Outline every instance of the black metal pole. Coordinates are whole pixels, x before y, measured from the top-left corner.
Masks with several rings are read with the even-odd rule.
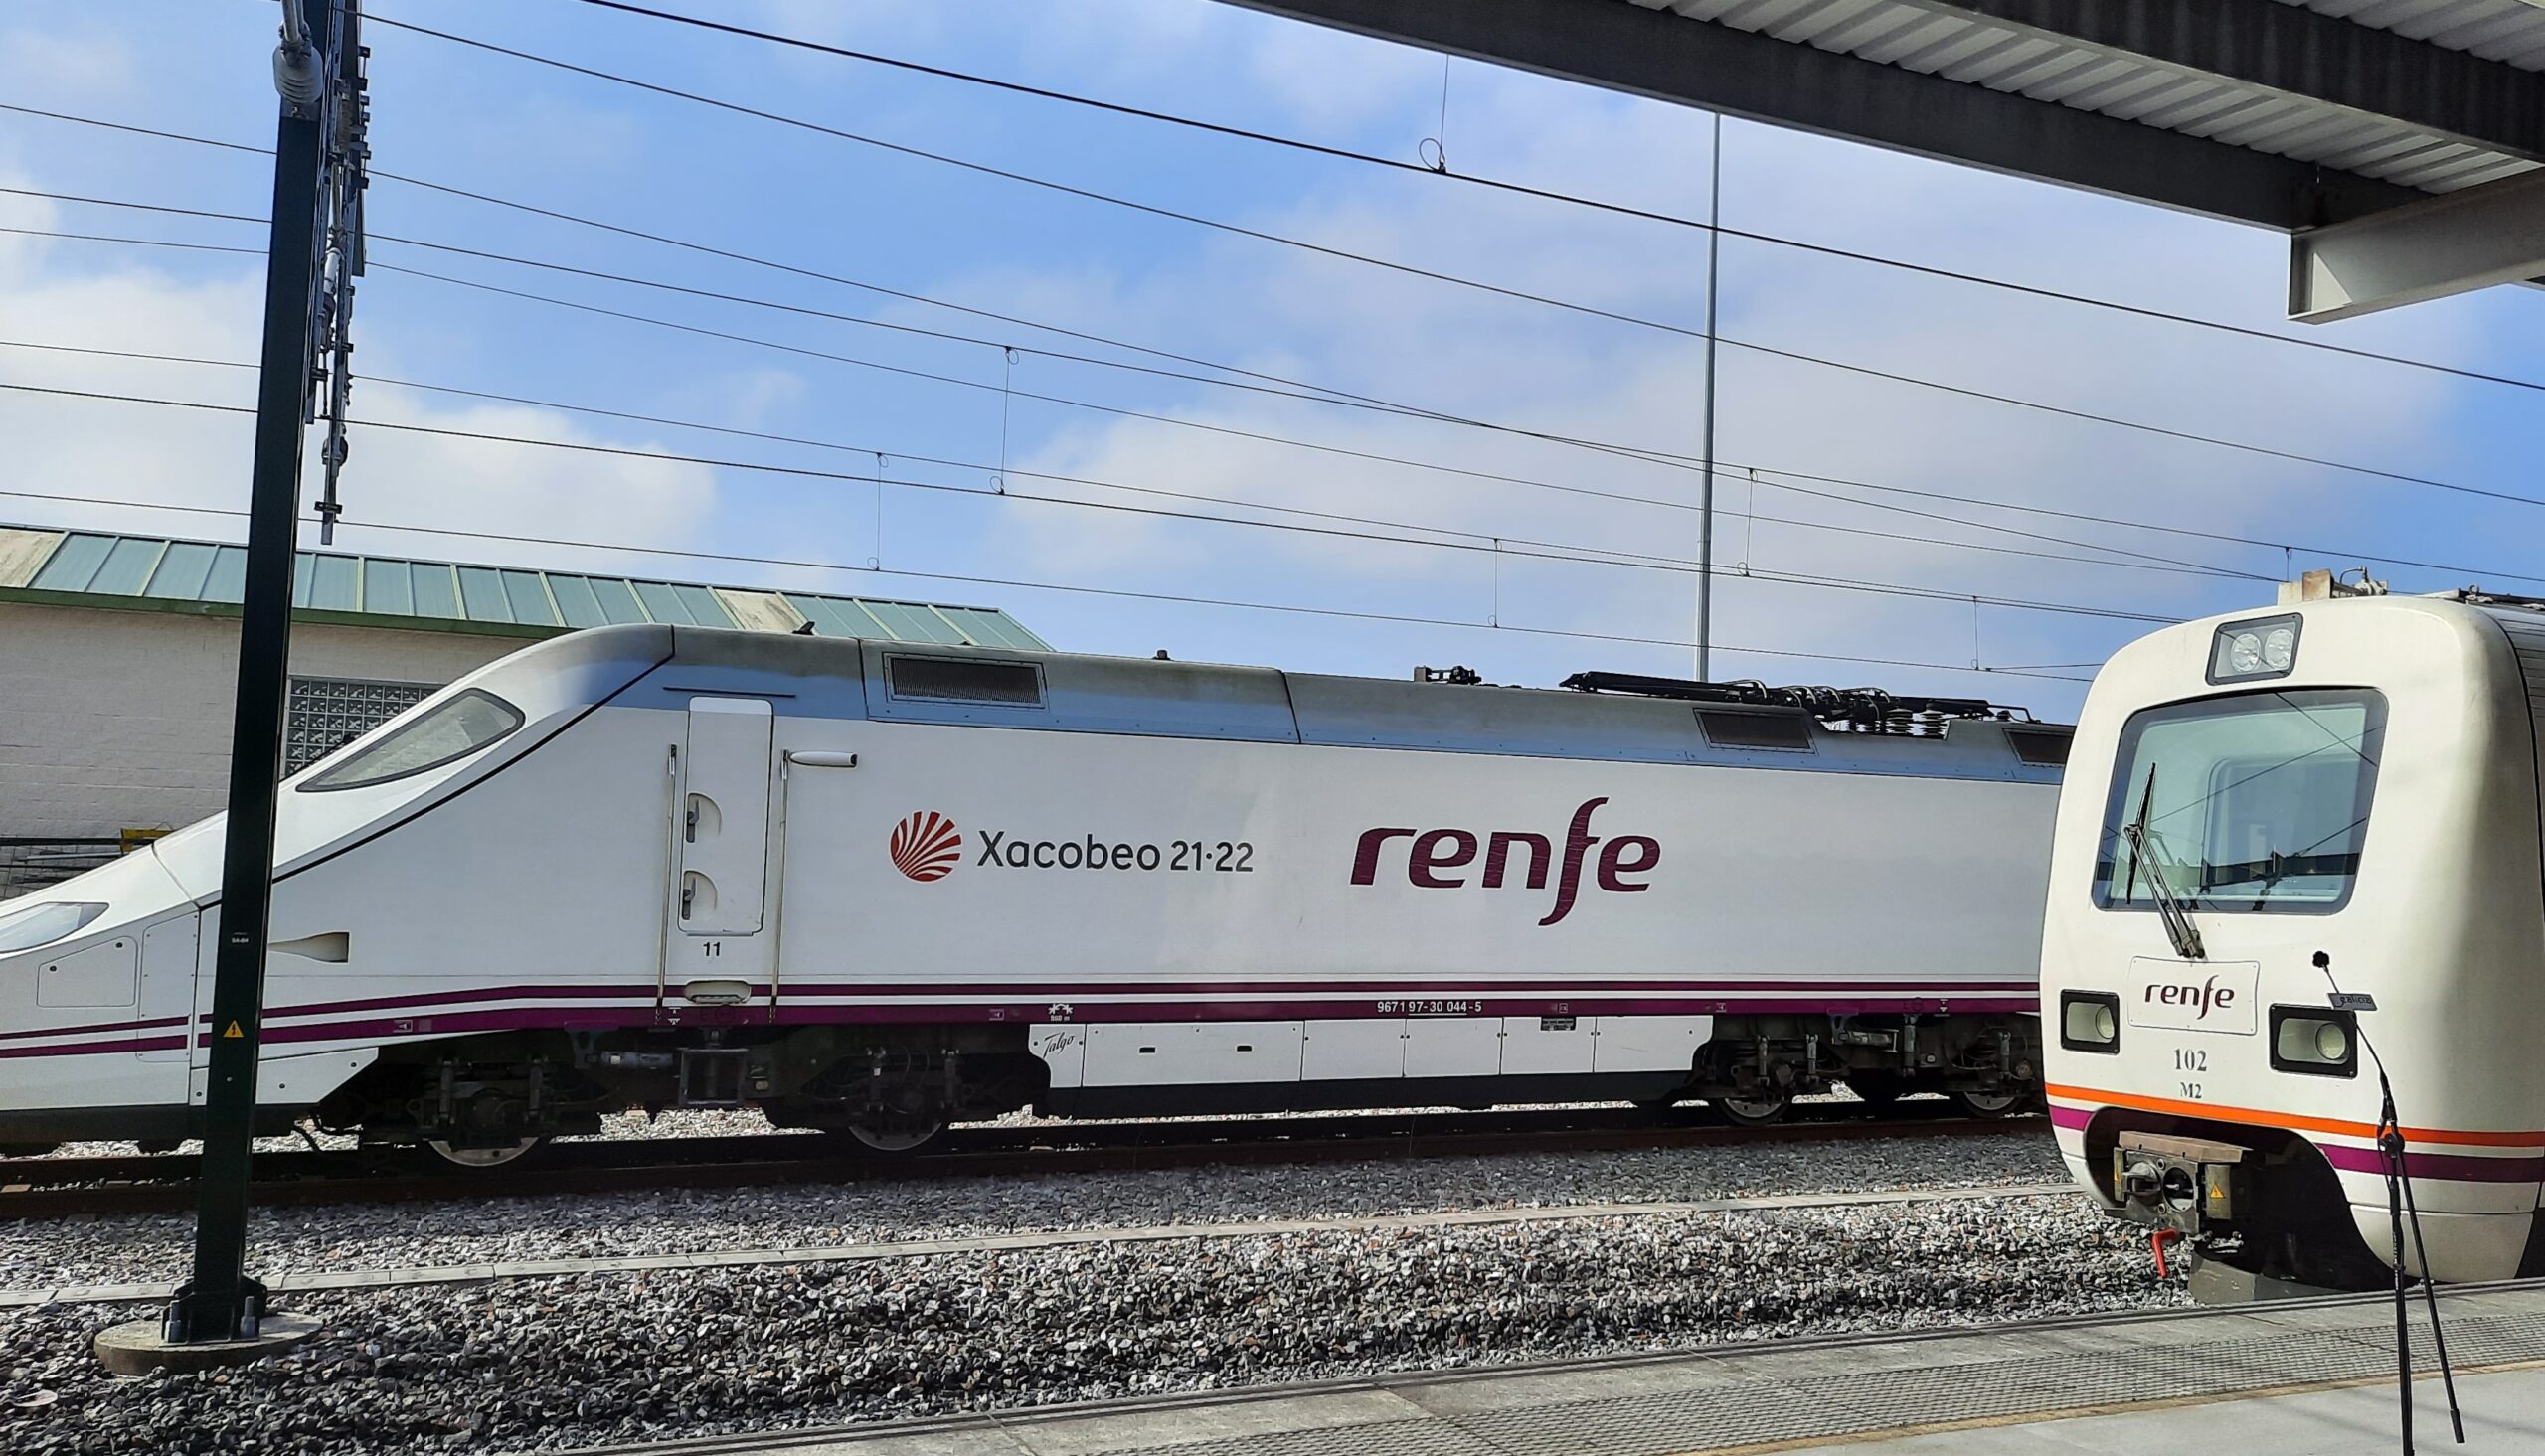
[[[2413,1393],[2403,1210],[2400,1190],[2405,1142],[2381,1059],[2379,1067],[2383,1103],[2376,1137],[2386,1168],[2394,1251],[2394,1282],[2393,1293],[2398,1371],[2400,1436],[2403,1456],[2412,1456],[2415,1450]]]
[[[178,1289],[165,1318],[169,1341],[187,1343],[254,1336],[263,1317],[263,1289],[245,1272],[245,1241],[294,572],[297,505],[307,405],[325,139],[322,101],[296,108],[286,101],[278,124],[224,862],[212,1010],[199,1212],[192,1279]],[[330,0],[296,0],[319,75],[333,73],[337,29]]]

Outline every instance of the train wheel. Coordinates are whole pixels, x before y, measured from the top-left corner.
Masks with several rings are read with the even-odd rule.
[[[1782,1120],[1790,1105],[1790,1097],[1785,1094],[1772,1092],[1749,1097],[1718,1097],[1710,1099],[1713,1105],[1727,1120],[1735,1125],[1753,1127],[1770,1125]]]
[[[1980,1118],[1995,1118],[2009,1116],[2021,1110],[2029,1094],[2023,1091],[1982,1093],[1956,1090],[1948,1093],[1949,1100],[1965,1115]]]
[[[897,1120],[889,1125],[848,1124],[837,1129],[834,1135],[844,1140],[856,1154],[872,1157],[903,1157],[915,1155],[933,1145],[947,1129],[944,1121]]]
[[[530,1137],[511,1144],[489,1148],[459,1148],[444,1140],[428,1140],[423,1146],[448,1166],[474,1171],[480,1171],[519,1164],[545,1146],[548,1140],[544,1137]]]

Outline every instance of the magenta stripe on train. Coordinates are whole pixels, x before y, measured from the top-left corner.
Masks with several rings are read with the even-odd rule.
[[[260,1038],[270,1044],[451,1035],[466,1032],[549,1029],[601,1030],[658,1025],[650,1002],[614,1007],[513,1007],[468,1012],[418,1009],[415,1016],[275,1026],[271,1018],[313,1015],[319,1008],[287,1008],[271,1012]],[[718,1026],[947,1022],[1024,1024],[1054,1019],[1054,999],[1091,993],[1075,988],[1045,993],[1028,1003],[972,1004],[916,1001],[877,1005],[790,1002],[731,1007],[685,1007],[659,1024]],[[1381,1020],[1426,1012],[1378,1012],[1376,999],[1367,996],[1333,1001],[1161,1001],[1090,1004],[1085,1023],[1182,1023],[1219,1021]],[[1578,1015],[1706,1015],[1719,1004],[1715,997],[1484,996],[1472,993],[1443,999],[1467,1003],[1461,1011],[1437,1013],[1440,1017]],[[1848,1015],[1939,1011],[1944,999],[1931,997],[1830,999],[1753,996],[1739,1002],[1744,1011]],[[145,1050],[134,1041],[112,1041],[0,1049],[0,1058]],[[2029,997],[1955,997],[1951,1004],[1966,1012],[2022,1012],[2034,1006]],[[439,1004],[459,1005],[539,994],[537,989],[434,999]],[[139,1027],[56,1029],[51,1036],[138,1031]],[[828,988],[790,988],[797,996],[856,994]],[[151,1039],[151,1046],[176,1046],[178,1037]]]
[[[2412,1177],[2461,1182],[2528,1182],[2545,1180],[2545,1156],[2507,1157],[2407,1151],[2406,1168]],[[2345,1171],[2383,1174],[2387,1169],[2378,1149],[2317,1141],[2313,1143],[2334,1167]],[[2079,1131],[2089,1126],[2095,1114],[2091,1110],[2054,1105],[2049,1109],[2054,1126]]]

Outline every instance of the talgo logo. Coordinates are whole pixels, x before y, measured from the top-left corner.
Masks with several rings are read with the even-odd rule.
[[[944,879],[958,863],[963,840],[953,820],[932,810],[911,813],[896,825],[888,845],[893,864],[912,880],[924,883]]]
[[[1522,831],[1491,831],[1481,835],[1464,829],[1372,828],[1360,835],[1349,880],[1353,886],[1374,885],[1385,848],[1393,839],[1409,839],[1404,869],[1412,886],[1423,889],[1457,889],[1470,883],[1464,876],[1447,874],[1484,858],[1476,886],[1488,890],[1503,889],[1513,876],[1511,861],[1516,852],[1525,856],[1524,883],[1529,890],[1545,890],[1558,857],[1548,836]],[[1604,892],[1632,893],[1650,890],[1650,884],[1625,878],[1655,869],[1662,855],[1656,839],[1635,834],[1603,840],[1589,831],[1596,810],[1610,801],[1603,797],[1587,800],[1575,810],[1564,839],[1551,910],[1537,923],[1544,927],[1564,920],[1573,910],[1581,889],[1585,862],[1594,846],[1601,849],[1595,863],[1595,883]]]
[[[2195,1022],[2206,1021],[2213,1010],[2229,1014],[2239,1001],[2238,988],[2219,985],[2217,975],[2212,975],[2198,986],[2177,982],[2156,982],[2145,987],[2143,995],[2146,1004],[2188,1011]]]

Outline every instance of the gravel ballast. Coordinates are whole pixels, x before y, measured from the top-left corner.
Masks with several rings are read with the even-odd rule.
[[[2047,1132],[2037,1137],[2018,1134],[1507,1155],[1296,1165],[1240,1165],[934,1181],[502,1198],[499,1173],[484,1200],[254,1210],[250,1230],[252,1268],[271,1273],[814,1246],[1015,1232],[1185,1222],[1234,1222],[1610,1203],[1674,1203],[1761,1195],[2038,1184],[2066,1177]],[[73,1216],[0,1222],[0,1289],[173,1280],[191,1249],[191,1213]]]
[[[85,1348],[96,1328],[148,1312],[131,1306],[51,1306],[0,1323],[0,1449],[14,1453],[254,1451],[283,1453],[548,1449],[1470,1364],[2151,1307],[2180,1299],[2154,1281],[2141,1245],[2079,1200],[1979,1198],[1756,1213],[1666,1213],[1469,1227],[1227,1235],[1142,1245],[1088,1245],[826,1264],[573,1277],[293,1297],[292,1310],[324,1320],[326,1331],[294,1359],[224,1374],[118,1381],[101,1375]]]

